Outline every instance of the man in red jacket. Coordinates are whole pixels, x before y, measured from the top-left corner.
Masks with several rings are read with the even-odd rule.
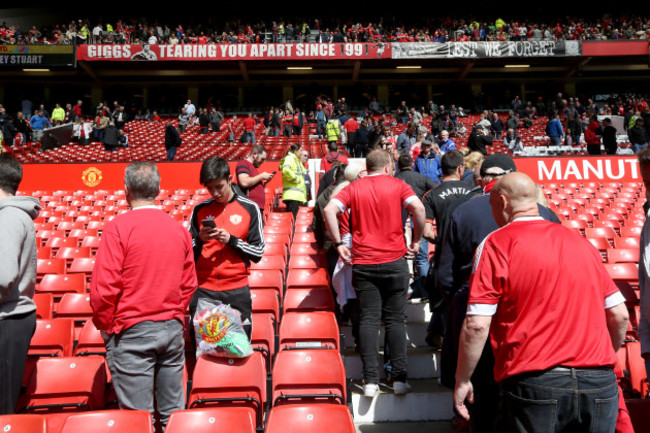
[[[93,323],[102,333],[107,351],[106,358],[121,409],[147,410],[154,415],[154,389],[161,422],[164,428],[172,411],[185,408],[183,374],[185,361],[183,332],[184,314],[197,285],[191,239],[188,232],[179,224],[155,205],[155,198],[159,192],[160,178],[155,164],[148,162],[136,162],[127,167],[125,177],[126,198],[133,211],[118,216],[106,225],[97,254],[90,291],[90,300],[93,311]]]

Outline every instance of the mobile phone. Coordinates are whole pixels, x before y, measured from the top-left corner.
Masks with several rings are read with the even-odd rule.
[[[277,172],[278,171],[273,171],[271,174],[274,176]]]
[[[216,225],[213,219],[204,219],[203,221],[202,219],[202,224],[204,227],[215,228],[216,228]]]

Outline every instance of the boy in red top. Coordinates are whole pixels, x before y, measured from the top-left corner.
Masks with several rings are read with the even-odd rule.
[[[190,224],[198,282],[198,287],[190,304],[190,312],[194,317],[199,298],[207,298],[227,304],[240,312],[243,325],[250,339],[251,335],[252,303],[248,279],[250,262],[260,262],[265,246],[263,235],[262,221],[259,206],[247,198],[234,193],[231,184],[230,168],[225,160],[216,156],[208,159],[202,165],[200,173],[200,181],[213,197],[196,205],[191,215]]]
[[[281,120],[283,127],[283,136],[287,137],[291,137],[292,133],[292,129],[293,117],[290,111],[291,110],[286,110],[284,115],[281,119]]]

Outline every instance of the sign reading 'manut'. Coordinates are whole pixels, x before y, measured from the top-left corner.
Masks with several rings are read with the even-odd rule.
[[[567,181],[571,182],[580,181],[607,181],[630,182],[639,181],[640,176],[637,159],[633,157],[593,157],[569,158],[519,158],[515,159],[518,170],[526,173],[539,183],[545,183],[553,181]]]

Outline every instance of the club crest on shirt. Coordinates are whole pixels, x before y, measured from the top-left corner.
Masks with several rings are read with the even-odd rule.
[[[242,216],[237,214],[234,214],[230,216],[230,222],[234,225],[238,225],[242,220]]]

